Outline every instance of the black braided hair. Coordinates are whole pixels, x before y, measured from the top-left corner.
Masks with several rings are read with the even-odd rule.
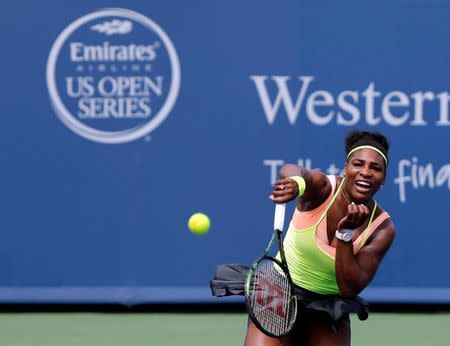
[[[357,130],[353,130],[346,136],[345,141],[345,145],[346,157],[355,148],[364,145],[369,145],[374,147],[381,151],[388,159],[389,143],[385,136],[378,132],[361,131]]]

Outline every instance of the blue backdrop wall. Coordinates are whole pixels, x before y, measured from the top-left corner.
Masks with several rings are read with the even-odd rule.
[[[448,43],[450,5],[445,1],[380,1],[367,7],[358,2],[308,1],[83,1],[4,1],[0,5],[2,83],[0,87],[2,118],[0,189],[0,302],[118,302],[126,304],[155,302],[213,302],[208,286],[217,263],[252,263],[269,239],[274,208],[268,197],[279,166],[290,161],[338,175],[344,165],[343,141],[346,133],[353,128],[381,131],[389,137],[392,147],[387,183],[378,194],[378,201],[390,213],[397,227],[397,238],[373,282],[362,294],[371,302],[450,302],[449,206],[450,178],[449,131],[450,49]],[[210,233],[199,237],[189,232],[186,222],[191,214],[201,211],[212,217]]]

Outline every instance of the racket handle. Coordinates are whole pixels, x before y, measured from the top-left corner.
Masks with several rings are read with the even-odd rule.
[[[275,206],[274,225],[274,229],[276,229],[282,231],[283,231],[285,216],[285,212],[286,204],[284,203],[282,204],[276,204]]]

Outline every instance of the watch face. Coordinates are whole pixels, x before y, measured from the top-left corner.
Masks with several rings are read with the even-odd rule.
[[[352,233],[350,232],[346,232],[348,233],[344,233],[343,236],[343,240],[347,242],[351,241],[352,239]]]
[[[353,232],[352,231],[348,232],[344,232],[344,233],[337,231],[336,234],[337,238],[341,240],[346,242],[350,242],[352,240],[352,236]]]

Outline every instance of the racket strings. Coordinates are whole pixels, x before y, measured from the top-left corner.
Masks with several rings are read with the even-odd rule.
[[[278,336],[286,334],[290,329],[295,320],[296,308],[295,300],[292,293],[289,279],[278,264],[268,259],[259,262],[254,270],[252,282],[250,284],[250,303],[254,317],[261,326],[263,328],[271,334]]]

